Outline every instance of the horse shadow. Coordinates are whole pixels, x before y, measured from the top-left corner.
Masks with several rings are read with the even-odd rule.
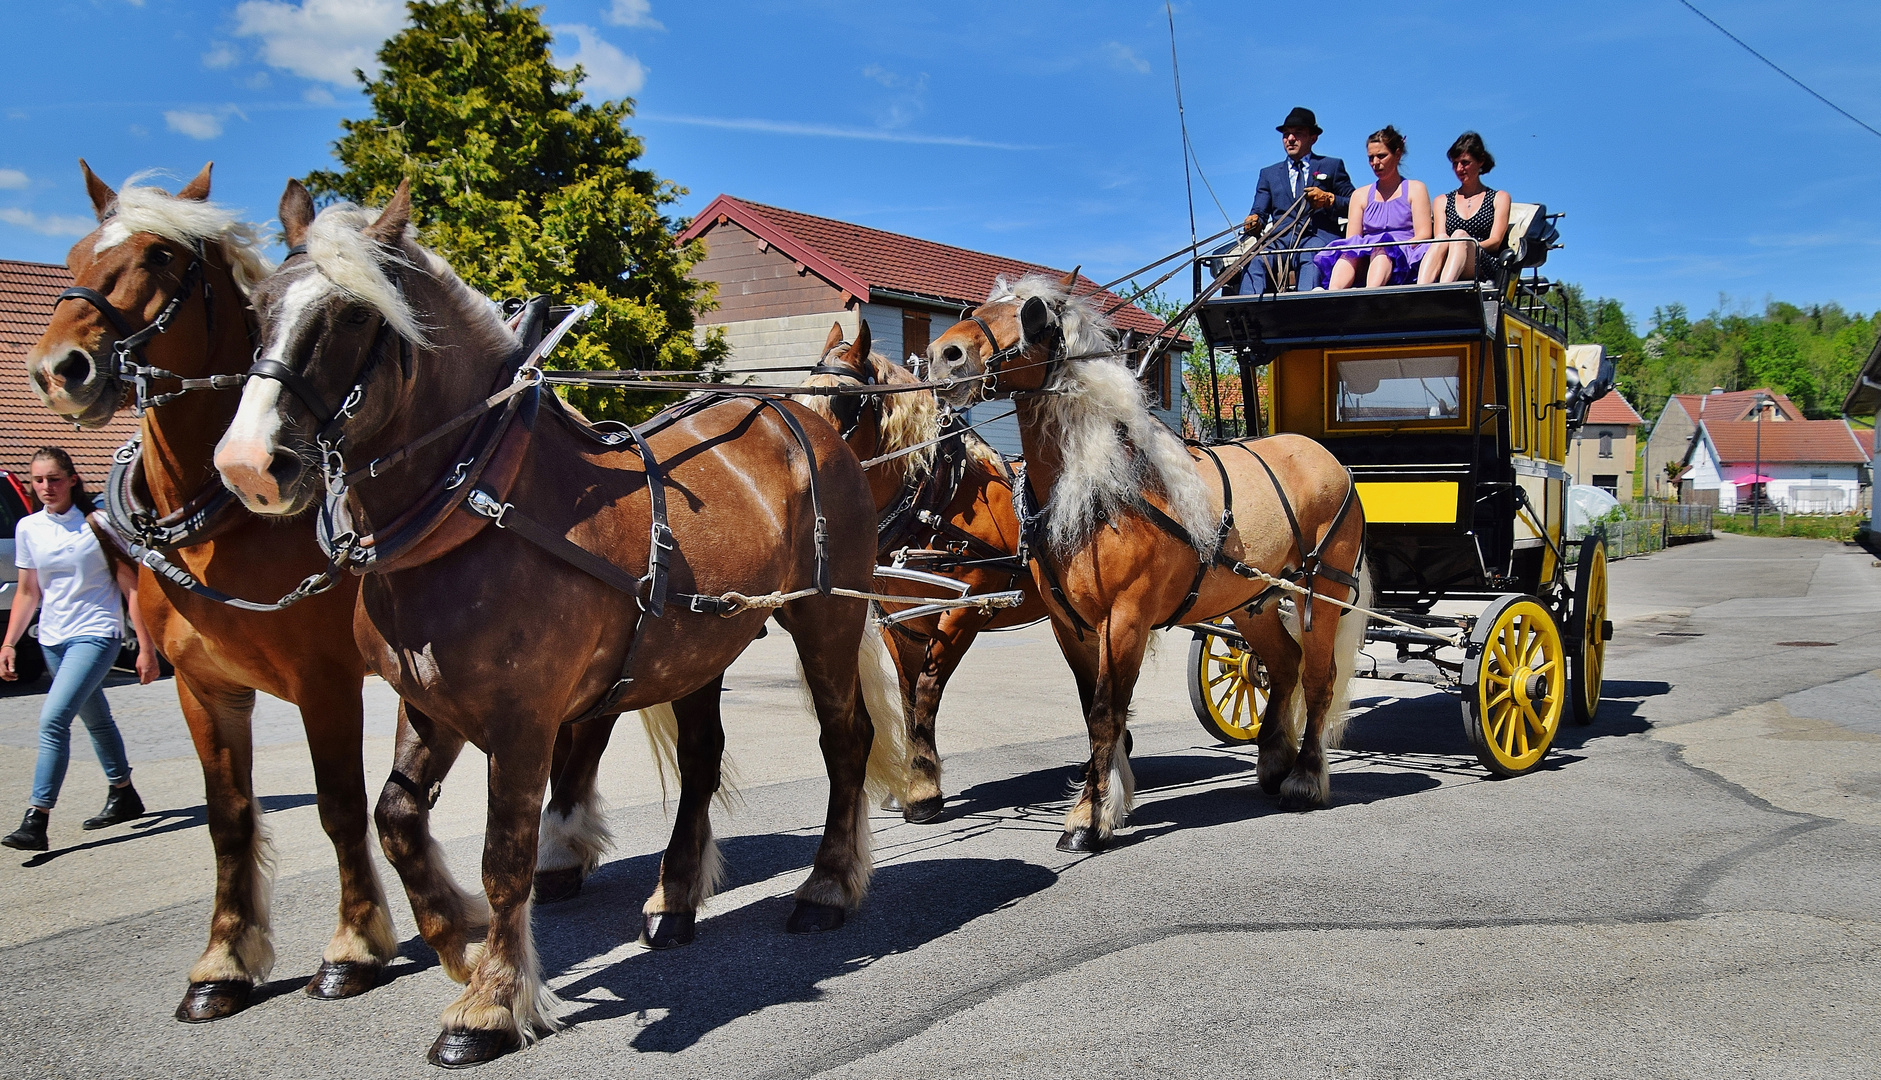
[[[142,838],[207,826],[206,803],[186,808],[152,811],[127,824],[131,831],[37,854],[22,864],[26,867],[40,866],[66,855],[135,841]],[[263,796],[259,798],[263,814],[317,804],[317,796],[313,794]]]
[[[639,952],[557,989],[570,1008],[562,1015],[573,1026],[629,1016],[642,1025],[630,1042],[636,1050],[669,1053],[685,1050],[724,1025],[773,1005],[820,999],[822,984],[890,956],[913,950],[1052,885],[1058,876],[1051,869],[1014,859],[953,858],[897,863],[877,870],[868,900],[840,931],[788,938],[781,927],[794,904],[790,896],[770,897],[701,921],[696,942],[675,952]],[[594,943],[567,953],[568,940],[553,938],[542,946],[544,960],[564,970],[586,956],[596,955]],[[775,845],[782,836],[751,838]],[[798,851],[814,850],[808,837]]]

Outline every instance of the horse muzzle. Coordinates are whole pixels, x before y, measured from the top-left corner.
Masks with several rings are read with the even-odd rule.
[[[236,417],[218,443],[213,460],[225,483],[254,514],[270,516],[289,516],[304,508],[313,489],[314,470],[281,442],[282,419],[277,409],[281,384],[263,380],[253,380],[245,388]]]
[[[76,345],[62,345],[29,353],[26,359],[29,384],[45,406],[56,414],[83,427],[99,427],[110,420],[122,403],[125,387],[109,360],[101,360],[90,351]]]

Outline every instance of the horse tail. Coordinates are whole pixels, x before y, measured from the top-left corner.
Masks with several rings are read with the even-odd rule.
[[[859,651],[858,673],[860,678],[862,700],[873,724],[874,734],[867,765],[865,788],[867,805],[879,805],[884,798],[892,796],[899,805],[906,806],[911,779],[906,723],[898,678],[888,656],[879,628],[872,623],[864,631]]]
[[[668,773],[678,777],[677,747],[678,723],[675,711],[670,703],[661,703],[638,712],[660,778],[663,806],[669,797]],[[721,753],[719,786],[714,798],[720,809],[729,812],[736,810],[742,802],[737,771],[728,753]]]
[[[1358,658],[1363,645],[1368,620],[1364,612],[1338,609],[1341,613],[1336,633],[1333,653],[1335,694],[1323,726],[1322,748],[1335,748],[1340,745],[1349,710],[1351,682],[1357,670]],[[1360,608],[1370,608],[1373,599],[1372,576],[1369,568],[1361,563],[1356,574],[1359,580],[1357,594],[1351,603]]]

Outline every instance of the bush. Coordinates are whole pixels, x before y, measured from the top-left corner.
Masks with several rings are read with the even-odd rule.
[[[1748,512],[1736,515],[1721,513],[1713,515],[1712,524],[1716,531],[1744,535],[1825,539],[1846,541],[1852,538],[1858,518],[1854,515],[1804,515],[1782,514],[1771,511],[1762,514],[1758,528],[1753,533],[1751,516]]]

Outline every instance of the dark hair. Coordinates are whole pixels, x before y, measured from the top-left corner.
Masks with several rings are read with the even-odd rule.
[[[47,461],[52,462],[73,479],[72,499],[75,506],[88,515],[95,510],[95,505],[84,484],[83,478],[79,475],[68,452],[58,447],[40,447],[33,456],[31,462]]]
[[[1386,146],[1388,151],[1401,156],[1405,153],[1406,145],[1404,138],[1393,126],[1388,125],[1367,137],[1366,143],[1378,142]]]
[[[1466,154],[1479,163],[1479,173],[1486,174],[1493,170],[1495,162],[1479,134],[1473,131],[1466,131],[1452,144],[1447,153],[1448,159],[1453,163],[1460,157]]]

